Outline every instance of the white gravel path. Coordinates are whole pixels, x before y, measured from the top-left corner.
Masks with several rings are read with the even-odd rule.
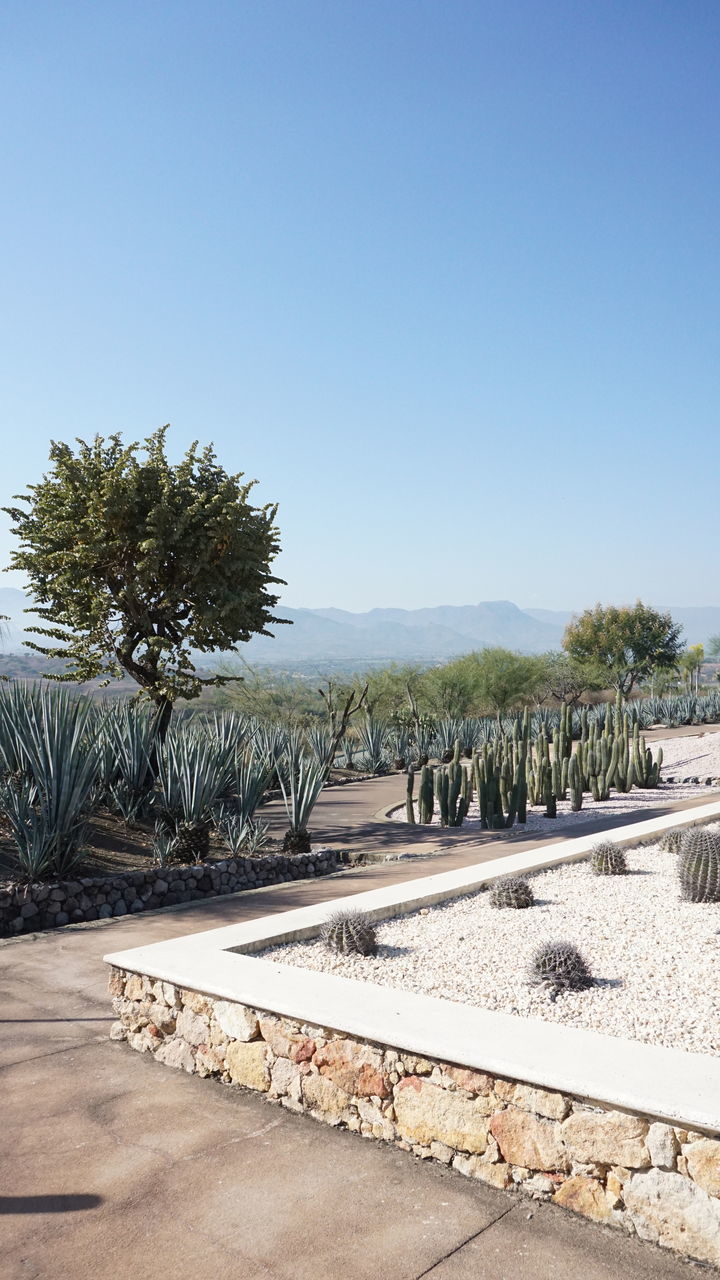
[[[523,832],[548,834],[559,828],[581,825],[600,817],[620,817],[641,810],[667,806],[673,803],[716,791],[718,787],[705,785],[705,779],[720,777],[720,733],[700,733],[696,735],[659,740],[649,743],[656,759],[658,747],[662,747],[664,759],[660,787],[655,789],[634,789],[626,795],[612,791],[607,801],[595,802],[588,793],[584,793],[582,810],[572,813],[569,800],[558,802],[556,820],[545,817],[544,805],[528,807],[526,824],[512,828],[515,833]],[[474,800],[463,825],[469,827],[480,824],[479,806]],[[405,821],[405,807],[404,803],[390,814],[392,821]],[[700,783],[666,782],[668,778],[700,777]],[[440,827],[440,818],[436,808],[431,825]]]
[[[679,899],[676,856],[653,845],[627,851],[630,875],[614,877],[594,876],[588,860],[529,875],[537,903],[526,910],[494,909],[486,891],[383,922],[378,926],[379,954],[375,957],[345,957],[329,952],[321,942],[296,943],[266,950],[263,958],[526,1017],[532,1017],[703,1054],[720,1055],[720,904],[692,904]],[[532,954],[539,943],[563,940],[577,944],[599,984],[584,992],[562,993],[554,1004],[543,990],[530,984],[527,975]]]

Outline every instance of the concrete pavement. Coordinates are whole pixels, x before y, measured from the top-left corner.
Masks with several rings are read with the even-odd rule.
[[[155,1280],[306,1279],[322,1276],[358,1280],[553,1280],[563,1276],[585,1280],[669,1280],[697,1274],[697,1266],[556,1209],[484,1186],[395,1149],[291,1114],[255,1094],[174,1071],[107,1039],[111,1019],[102,954],[374,886],[390,875],[404,878],[438,870],[437,858],[414,862],[357,868],[327,880],[296,883],[148,914],[17,939],[0,946],[1,1033],[0,1059],[3,1105],[3,1184],[0,1202],[0,1248],[6,1280],[118,1280],[146,1273]]]

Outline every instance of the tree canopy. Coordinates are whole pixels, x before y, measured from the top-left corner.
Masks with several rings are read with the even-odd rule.
[[[682,651],[680,639],[682,628],[673,622],[671,615],[654,609],[639,601],[633,606],[596,606],[585,611],[567,625],[563,639],[563,646],[570,657],[593,672],[599,681],[617,690],[626,697],[638,681],[650,675],[653,669],[675,667]]]
[[[50,678],[81,681],[130,675],[159,708],[166,723],[176,697],[196,698],[205,684],[220,685],[235,677],[219,674],[199,676],[192,653],[228,649],[282,620],[271,616],[279,597],[270,589],[283,581],[270,574],[270,565],[280,548],[275,505],[254,508],[247,499],[255,482],[242,482],[242,472],[231,476],[218,463],[212,445],[200,450],[195,442],[175,467],[166,458],[166,425],[143,443],[124,445],[119,434],[78,442],[76,453],[68,444],[53,442],[50,452],[51,471],[15,499],[25,506],[6,508],[22,547],[11,554],[11,568],[25,572],[42,625],[27,628],[53,644],[25,641],[31,649],[70,664],[63,674],[48,673]]]

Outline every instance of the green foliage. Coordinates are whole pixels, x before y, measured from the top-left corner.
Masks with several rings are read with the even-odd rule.
[[[537,689],[537,696],[542,701],[554,700],[570,706],[577,704],[585,693],[603,687],[596,674],[587,664],[580,663],[566,653],[548,652],[539,659],[539,673]]]
[[[633,607],[597,606],[584,612],[567,626],[563,640],[564,647],[570,658],[591,670],[597,680],[627,696],[638,680],[644,679],[657,667],[668,668],[676,665],[682,649],[679,638],[682,628],[674,623],[669,613],[662,613],[638,601]]]
[[[523,909],[534,905],[534,895],[528,882],[524,878],[508,876],[500,879],[495,882],[490,894],[490,905],[496,908],[506,908]]]
[[[198,676],[191,653],[226,649],[266,631],[278,598],[268,589],[282,581],[270,575],[270,565],[280,548],[274,506],[252,507],[248,501],[253,482],[241,483],[242,474],[229,475],[218,465],[212,446],[200,451],[194,444],[177,466],[170,466],[165,453],[166,426],[147,438],[141,458],[136,443],[125,447],[119,434],[78,443],[77,453],[66,444],[53,442],[50,452],[51,472],[17,499],[26,506],[6,508],[22,547],[11,555],[11,567],[26,574],[43,625],[28,629],[54,644],[25,643],[51,659],[65,659],[70,669],[49,678],[79,681],[130,675],[163,711],[166,720],[177,697],[196,698],[204,685],[222,685],[230,676]]]
[[[321,929],[321,939],[329,949],[342,954],[355,954],[365,956],[374,956],[377,952],[377,941],[375,928],[369,917],[360,911],[346,910],[337,912],[325,922]]]

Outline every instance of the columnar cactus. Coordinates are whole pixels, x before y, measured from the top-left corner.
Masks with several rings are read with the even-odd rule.
[[[414,789],[414,771],[411,766],[407,772],[406,810],[406,821],[410,824],[414,825],[416,820],[415,816],[413,795]]]
[[[341,954],[356,954],[364,956],[374,956],[377,952],[377,940],[374,926],[368,917],[362,912],[350,910],[336,912],[322,925],[320,937],[328,948]]]

